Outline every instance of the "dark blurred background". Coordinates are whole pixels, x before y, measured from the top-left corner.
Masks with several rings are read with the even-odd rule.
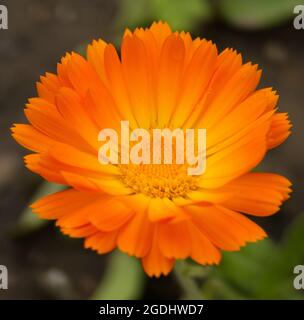
[[[12,124],[25,122],[23,107],[28,97],[35,96],[35,83],[45,71],[55,72],[57,63],[66,51],[76,50],[82,53],[86,44],[99,37],[118,45],[124,27],[147,26],[155,19],[166,19],[174,29],[189,31],[195,36],[205,37],[215,42],[220,50],[230,46],[242,53],[244,61],[251,60],[263,69],[262,86],[273,86],[280,95],[279,110],[289,113],[293,125],[292,134],[284,144],[268,154],[261,168],[267,171],[281,173],[293,181],[293,195],[278,214],[258,221],[270,235],[270,239],[256,249],[250,246],[249,250],[225,257],[223,265],[215,270],[208,268],[184,267],[190,278],[198,283],[203,296],[209,298],[302,298],[301,294],[292,288],[293,268],[295,264],[304,264],[303,188],[304,156],[303,144],[304,94],[304,29],[296,30],[293,25],[293,7],[302,1],[284,0],[255,1],[241,0],[220,1],[197,0],[86,0],[0,0],[0,4],[8,6],[8,30],[0,30],[0,256],[0,264],[7,266],[9,271],[9,290],[0,290],[0,299],[86,299],[92,296],[101,281],[114,297],[120,297],[121,286],[117,292],[109,284],[110,280],[105,283],[105,274],[109,280],[116,277],[108,271],[110,263],[122,263],[119,256],[115,256],[116,262],[83,249],[82,241],[66,238],[51,224],[40,225],[25,209],[35,194],[49,189],[39,177],[24,168],[22,157],[27,153],[11,138],[9,129]],[[129,286],[139,283],[129,296],[162,299],[183,297],[183,286],[173,275],[158,280],[149,279],[140,273],[140,281],[134,280]],[[266,264],[268,274],[277,274],[268,285],[262,281],[258,288],[251,284],[249,277],[269,278],[265,272]],[[233,276],[242,272],[246,287]],[[289,256],[289,252],[297,252],[297,256]],[[125,270],[124,277],[128,277],[129,270]],[[102,292],[101,297],[107,297],[107,292]],[[219,290],[225,293],[219,295]]]

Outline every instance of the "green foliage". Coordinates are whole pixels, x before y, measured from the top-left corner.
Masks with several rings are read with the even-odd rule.
[[[163,20],[168,22],[174,30],[181,30],[194,31],[197,26],[208,21],[215,16],[215,11],[217,11],[217,16],[223,19],[229,24],[241,29],[254,30],[267,28],[279,25],[287,21],[293,17],[293,9],[295,5],[299,4],[299,0],[219,0],[215,2],[212,0],[120,0],[119,5],[119,13],[117,21],[120,31],[126,27],[132,28],[149,25],[152,21]]]
[[[120,13],[118,19],[118,24],[120,28],[128,27],[130,28],[134,28],[138,26],[145,26],[154,21],[162,20],[167,21],[174,30],[184,30],[191,31],[196,27],[198,23],[203,22],[210,19],[212,15],[212,9],[209,0],[120,0]]]
[[[303,239],[304,231],[304,214],[302,214],[294,221],[286,231],[283,239],[283,243],[282,248],[284,252],[284,256],[289,259],[286,259],[288,263],[295,264],[299,264],[300,260],[304,265],[304,243]]]
[[[229,23],[242,29],[260,29],[275,26],[289,20],[293,15],[293,7],[300,3],[298,0],[219,0],[218,8],[222,17]]]
[[[285,234],[281,243],[276,245],[272,240],[267,239],[254,244],[250,244],[238,252],[227,252],[223,254],[223,258],[221,264],[217,267],[213,268],[204,282],[202,289],[203,296],[210,299],[304,299],[304,294],[294,289],[293,284],[294,275],[293,270],[296,265],[304,263],[304,245],[303,241],[304,219],[304,215],[300,215],[296,220],[289,228]]]
[[[176,261],[175,269],[175,273],[176,279],[181,287],[183,292],[181,299],[188,300],[188,299],[193,300],[198,300],[202,299],[202,294],[200,289],[197,285],[195,278],[199,278],[199,279],[203,278],[208,275],[209,271],[208,268],[203,268],[196,264],[192,264],[190,260],[186,261],[182,260]]]
[[[112,253],[106,273],[102,279],[95,292],[91,298],[94,300],[99,300],[114,299],[119,300],[132,299],[136,299],[140,298],[143,289],[144,283],[144,274],[139,260],[133,257],[127,255],[118,251]]]
[[[31,208],[27,206],[22,213],[13,231],[14,235],[21,236],[27,234],[36,230],[40,228],[46,224],[48,220],[41,219],[35,214],[33,212]],[[64,190],[67,187],[62,185],[47,182],[43,182],[39,187],[36,192],[30,200],[29,205],[33,203],[37,200],[43,197],[56,192]]]

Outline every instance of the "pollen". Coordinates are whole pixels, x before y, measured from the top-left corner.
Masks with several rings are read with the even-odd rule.
[[[130,164],[126,165],[118,165],[122,173],[121,178],[122,182],[128,187],[132,189],[137,193],[143,193],[153,198],[158,197],[162,198],[166,197],[170,199],[177,197],[186,197],[188,192],[197,189],[197,177],[187,175],[187,165],[169,164],[141,164],[139,165]]]

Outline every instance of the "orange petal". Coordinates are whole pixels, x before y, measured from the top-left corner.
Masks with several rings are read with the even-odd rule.
[[[43,99],[53,103],[55,102],[55,96],[57,93],[60,87],[60,82],[57,75],[50,73],[46,73],[46,75],[40,77],[41,82],[39,82],[36,84],[38,96]]]
[[[216,46],[209,41],[204,40],[194,53],[184,73],[181,88],[181,96],[180,96],[175,110],[173,115],[172,126],[177,128],[181,127],[192,112],[195,106],[203,95],[207,87],[214,72],[216,64],[217,54]]]
[[[16,141],[26,148],[33,151],[40,152],[44,152],[48,150],[52,145],[55,141],[43,134],[32,126],[31,125],[21,124],[15,124],[11,129],[13,133],[12,132],[12,136],[16,139]]]
[[[269,127],[269,122],[265,122],[256,127],[254,131],[232,144],[228,147],[207,158],[207,170],[201,177],[198,183],[201,188],[217,188],[238,177],[254,168],[264,157],[266,150],[266,141],[265,136]]]
[[[57,107],[45,100],[38,98],[34,98],[29,100],[29,104],[26,105],[25,114],[27,118],[33,126],[36,129],[52,139],[64,143],[74,146],[83,150],[88,150],[92,151],[91,147],[84,140],[70,125],[62,116],[58,111]]]
[[[260,79],[261,71],[257,71],[257,65],[253,66],[250,64],[245,64],[226,82],[218,92],[211,87],[208,91],[210,92],[205,102],[206,110],[202,116],[200,123],[200,126],[203,128],[209,129],[217,123],[221,118],[225,116],[236,106],[240,103],[252,93],[255,89]]]
[[[107,165],[108,164],[101,164],[98,160],[98,156],[97,151],[95,154],[91,153],[87,153],[68,145],[63,144],[59,143],[55,143],[49,151],[50,156],[51,156],[58,161],[69,166],[83,169],[91,171],[97,173],[102,174],[115,175],[120,174],[119,169],[115,166],[111,164]]]
[[[218,264],[221,258],[221,253],[201,231],[194,224],[189,222],[188,224],[189,232],[191,239],[191,253],[190,255],[192,259],[202,265],[209,264]]]
[[[251,221],[238,213],[218,206],[187,206],[186,209],[192,217],[192,221],[198,228],[215,246],[228,251],[232,251],[239,250],[241,246],[245,245],[248,242],[254,242],[264,238],[266,234],[261,228]]]
[[[101,230],[107,232],[115,230],[119,228],[123,225],[132,217],[134,213],[131,208],[127,207],[122,202],[112,199],[111,200],[104,202],[101,210],[92,213],[89,218],[90,222]]]
[[[167,222],[163,222],[158,224],[158,231],[159,247],[161,252],[165,257],[170,258],[183,259],[189,256],[191,251],[191,240],[189,230],[186,223],[184,222],[173,223]]]
[[[142,258],[142,264],[145,271],[150,277],[154,276],[156,277],[160,277],[163,273],[163,275],[167,275],[172,269],[174,265],[175,261],[174,259],[164,257],[161,252],[159,246],[158,231],[156,227],[154,231],[153,238],[151,248],[148,254]]]
[[[70,190],[61,191],[44,197],[38,200],[31,205],[32,210],[36,213],[42,218],[47,219],[57,219],[66,215],[76,210],[86,206],[100,198],[100,196],[93,193],[80,192],[73,189],[68,189]]]
[[[151,245],[154,226],[149,220],[147,216],[146,212],[137,212],[133,217],[119,232],[117,243],[120,250],[134,256],[139,257],[143,257],[149,252]]]
[[[100,232],[100,230],[90,224],[75,228],[61,228],[62,233],[63,233],[70,236],[70,237],[77,238],[81,238],[90,236],[99,232]]]
[[[177,102],[179,93],[179,88],[181,84],[183,67],[184,67],[185,49],[182,39],[177,34],[171,34],[166,40],[162,48],[160,62],[158,77],[157,98],[158,124],[160,128],[167,127],[169,126],[169,122]]]
[[[187,218],[187,217],[183,211],[179,206],[175,205],[175,203],[167,198],[152,198],[149,203],[148,214],[150,221],[154,222],[168,219],[172,218],[179,219],[183,219]]]
[[[194,191],[190,191],[187,195],[188,200],[184,198],[184,201],[179,201],[177,200],[180,205],[187,205],[201,202],[222,203],[226,201],[230,198],[231,198],[232,194],[229,190],[226,190],[225,186],[222,188],[218,188],[214,190],[208,189],[199,189]],[[176,201],[173,202],[177,203]]]
[[[256,91],[241,103],[237,106],[229,113],[224,117],[217,122],[212,129],[208,131],[207,148],[209,149],[220,143],[230,138],[234,135],[238,135],[239,131],[246,131],[244,130],[247,126],[248,130],[252,124],[260,117],[262,116],[266,109],[268,109],[269,105],[275,105],[278,98],[275,94],[270,88],[267,88]]]
[[[87,48],[87,59],[88,61],[93,67],[98,74],[102,81],[105,81],[106,75],[105,76],[104,57],[104,51],[107,44],[107,43],[100,39],[96,40],[98,41],[94,40]]]
[[[142,128],[149,129],[153,124],[153,119],[155,119],[155,107],[153,104],[153,96],[152,85],[149,70],[149,62],[147,53],[143,42],[136,36],[126,36],[123,40],[121,50],[122,68],[133,112],[138,124]]]
[[[157,44],[160,51],[164,43],[168,36],[172,34],[172,32],[170,27],[166,22],[162,22],[161,21],[157,22],[153,22],[150,28],[149,29],[157,42]]]
[[[268,135],[267,145],[268,149],[271,149],[279,145],[285,141],[290,134],[290,130],[292,126],[288,118],[288,114],[286,113],[278,113],[273,115],[271,124],[270,129]]]
[[[222,205],[233,210],[240,211],[249,214],[260,216],[267,216],[273,214],[278,211],[282,202],[288,198],[288,194],[291,192],[290,187],[291,183],[285,178],[277,174],[265,173],[248,173],[226,185],[227,190],[230,190],[234,195]]]
[[[110,128],[115,129],[118,133],[120,129],[120,122],[123,118],[120,112],[117,107],[113,98],[106,87],[102,83],[97,87],[93,87],[89,88],[86,96],[83,101],[86,111],[91,119],[95,123],[99,130],[106,128]]]
[[[69,80],[73,87],[81,96],[85,96],[89,88],[93,85],[97,85],[100,83],[100,79],[97,73],[94,69],[83,57],[76,53],[72,53],[70,58],[66,66],[67,75]]]
[[[114,100],[123,118],[120,120],[128,120],[131,128],[135,128],[140,127],[136,120],[133,113],[128,94],[125,81],[123,75],[121,63],[115,48],[110,43],[105,49],[105,54],[104,58],[105,64],[105,69],[107,77],[107,82],[106,84],[113,97]]]
[[[132,189],[128,188],[118,179],[109,177],[100,177],[96,179],[88,177],[85,175],[77,174],[70,172],[65,171],[61,171],[61,173],[69,185],[73,186],[76,189],[80,191],[95,191],[110,195],[117,196],[121,196],[131,194],[133,193]]]
[[[58,109],[62,116],[71,127],[80,135],[93,149],[98,150],[99,146],[98,139],[99,130],[98,129],[88,115],[85,109],[81,99],[78,94],[74,91],[68,88],[61,88],[59,92],[56,97],[56,104]]]
[[[50,182],[61,184],[67,184],[66,181],[60,172],[49,169],[51,168],[46,168],[41,164],[42,156],[39,154],[31,154],[24,157],[25,166],[31,171],[36,173],[40,175],[46,180]]]
[[[101,254],[107,253],[111,251],[116,247],[117,231],[112,231],[114,232],[98,232],[98,233],[88,237],[85,240],[85,245],[84,243],[85,248],[90,248],[97,251],[100,255]]]
[[[62,86],[71,88],[73,87],[68,75],[67,67],[69,63],[71,60],[71,55],[72,54],[68,53],[61,59],[61,63],[58,63],[57,66],[57,72],[59,81]]]
[[[266,143],[267,136],[270,126],[272,114],[276,111],[271,111],[262,115],[254,121],[246,126],[239,128],[239,130],[233,134],[227,136],[222,140],[215,143],[209,139],[209,146],[207,142],[207,153],[208,163],[212,162],[212,158],[222,155],[227,151],[232,148],[236,147],[236,148],[246,144],[252,141]],[[211,136],[212,139],[212,133]]]
[[[234,74],[239,71],[242,65],[242,60],[241,55],[230,49],[226,49],[220,54],[218,56],[214,74],[208,86],[207,92],[202,98],[201,102],[197,104],[197,105],[190,116],[189,119],[185,119],[184,127],[188,128],[192,128],[196,126],[202,128],[203,128],[201,122],[203,119],[202,115],[206,112],[206,108],[208,105],[206,103],[210,95],[215,96],[221,93],[223,86],[232,78]]]
[[[107,201],[107,197],[105,196],[100,196],[100,197],[82,207],[78,207],[77,209],[71,210],[68,213],[61,217],[56,221],[56,225],[65,228],[73,228],[80,227],[86,225],[90,223],[89,217],[101,211],[102,209],[103,204]]]

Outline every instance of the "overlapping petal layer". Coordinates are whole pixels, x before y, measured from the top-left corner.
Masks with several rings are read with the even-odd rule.
[[[67,54],[57,66],[57,74],[46,73],[37,84],[38,97],[30,99],[24,111],[30,124],[16,124],[12,129],[14,138],[33,153],[25,157],[26,166],[49,181],[67,185],[70,189],[43,198],[32,205],[33,210],[43,219],[55,219],[62,232],[71,236],[85,238],[85,247],[94,249],[99,253],[106,253],[117,247],[122,251],[140,258],[147,275],[156,276],[169,273],[176,259],[191,258],[201,264],[216,264],[220,262],[221,250],[238,250],[247,243],[263,239],[267,234],[243,214],[266,216],[276,213],[290,192],[290,182],[285,178],[276,174],[251,172],[261,161],[268,150],[281,144],[289,135],[291,126],[286,113],[277,113],[276,106],[278,96],[271,88],[257,89],[261,74],[256,65],[242,63],[242,56],[229,48],[220,53],[212,42],[202,39],[192,39],[189,33],[173,33],[167,23],[157,22],[147,29],[126,30],[122,41],[120,57],[113,45],[100,40],[92,42],[88,47],[86,59],[75,53]],[[136,170],[111,164],[101,165],[98,161],[98,132],[105,127],[120,131],[120,120],[128,120],[131,128],[207,128],[207,171],[199,177],[191,180],[181,177],[183,169],[141,169],[140,175]],[[158,197],[155,193],[157,189],[162,190]]]

